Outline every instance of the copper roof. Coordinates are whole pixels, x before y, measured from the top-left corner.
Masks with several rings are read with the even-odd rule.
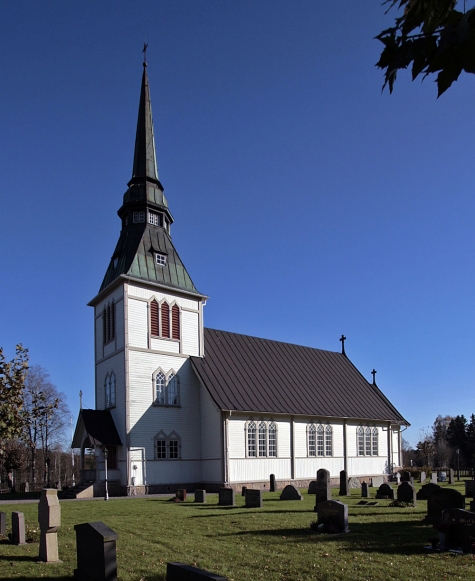
[[[191,357],[195,371],[218,407],[223,410],[234,410],[246,412],[285,414],[322,417],[349,418],[361,420],[381,420],[408,425],[408,423],[377,387],[367,381],[347,357],[339,353],[205,328],[205,357]]]

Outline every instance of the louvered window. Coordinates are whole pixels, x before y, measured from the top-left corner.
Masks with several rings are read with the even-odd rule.
[[[180,339],[180,311],[179,306],[175,304],[172,308],[172,338],[178,340]]]
[[[168,303],[164,302],[160,306],[161,314],[161,336],[166,338],[170,338],[170,316],[169,307]]]
[[[159,308],[158,304],[156,300],[152,300],[150,304],[150,313],[151,321],[150,319],[151,331],[151,336],[159,336]]]
[[[115,303],[113,302],[105,307],[104,307],[102,316],[103,320],[103,343],[105,344],[111,341],[115,338]]]

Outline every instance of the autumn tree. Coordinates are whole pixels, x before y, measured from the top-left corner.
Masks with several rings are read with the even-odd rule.
[[[461,72],[475,73],[475,7],[466,11],[466,1],[462,2],[455,0],[385,0],[382,5],[388,5],[388,11],[396,6],[403,13],[396,17],[394,26],[382,31],[376,38],[383,43],[384,48],[376,65],[384,71],[384,87],[388,86],[391,93],[399,70],[411,67],[412,81],[422,74],[423,79],[430,75],[437,75],[438,96],[442,95],[458,78]]]

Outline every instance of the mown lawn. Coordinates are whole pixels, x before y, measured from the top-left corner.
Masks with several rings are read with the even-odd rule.
[[[121,581],[165,581],[167,561],[179,561],[218,573],[236,581],[249,581],[263,579],[267,581],[348,581],[418,581],[454,579],[475,579],[475,558],[471,555],[454,555],[450,553],[425,554],[423,548],[435,534],[434,529],[422,521],[426,513],[426,502],[420,500],[415,508],[388,507],[390,501],[380,499],[379,506],[366,508],[355,506],[361,499],[359,491],[353,491],[352,497],[343,499],[349,506],[350,533],[341,535],[314,534],[309,532],[309,524],[317,516],[313,513],[314,497],[303,493],[304,501],[279,501],[279,493],[264,493],[264,509],[244,509],[243,497],[236,495],[237,508],[217,507],[217,495],[208,495],[207,505],[194,505],[191,500],[181,504],[172,503],[166,498],[117,499],[73,502],[62,502],[62,526],[59,533],[59,551],[63,564],[37,564],[34,559],[38,554],[38,542],[33,542],[23,546],[11,546],[7,539],[0,537],[0,579],[72,579],[76,561],[74,524],[101,520],[119,535],[117,543],[118,576]],[[7,527],[11,527],[11,512],[15,510],[24,512],[29,536],[37,539],[37,504],[0,504],[0,511],[7,512]],[[335,489],[334,500],[339,498]]]

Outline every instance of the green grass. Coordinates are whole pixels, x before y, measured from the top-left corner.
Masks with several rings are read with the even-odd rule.
[[[129,499],[112,499],[108,502],[98,501],[62,502],[62,526],[59,532],[59,551],[63,564],[37,564],[38,543],[30,543],[25,546],[13,546],[0,537],[0,579],[72,579],[76,564],[74,524],[101,520],[119,535],[117,543],[118,575],[121,581],[165,581],[167,561],[178,561],[221,574],[235,581],[249,581],[263,579],[267,581],[367,581],[418,581],[454,579],[475,579],[475,558],[471,555],[427,554],[422,551],[436,531],[422,522],[426,512],[426,502],[419,500],[415,508],[390,508],[388,500],[380,500],[377,507],[356,507],[357,502],[361,499],[359,491],[354,491],[351,498],[343,499],[349,506],[349,533],[340,535],[313,534],[308,531],[310,523],[317,515],[313,512],[314,496],[303,495],[304,501],[279,501],[279,493],[264,493],[264,509],[244,509],[242,496],[236,494],[237,508],[217,507],[217,495],[208,495],[207,505],[194,505],[191,501],[177,505],[163,498]],[[37,538],[37,504],[0,505],[0,510],[7,513],[7,527],[11,524],[11,511],[23,511],[31,539]]]

